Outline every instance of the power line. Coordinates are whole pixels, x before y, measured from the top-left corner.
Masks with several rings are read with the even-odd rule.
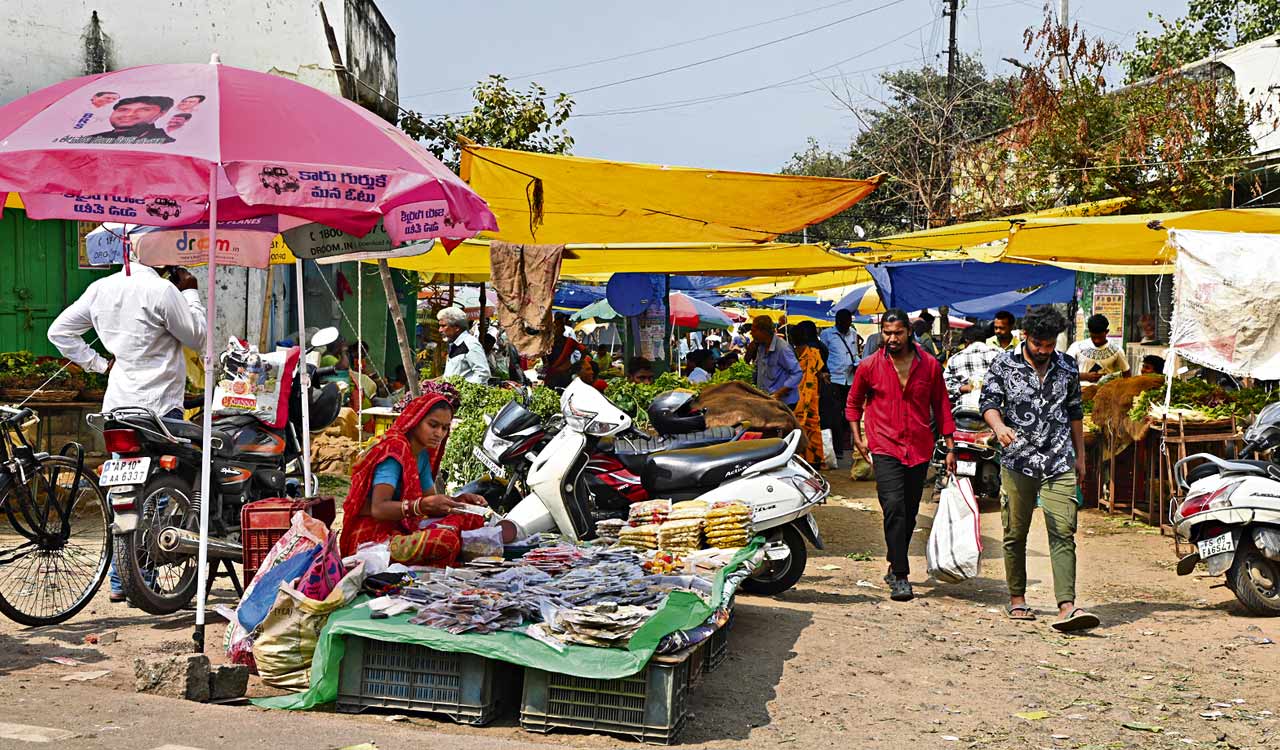
[[[680,108],[738,97],[795,84],[815,80],[812,74],[834,68],[884,48],[921,30],[932,22],[927,22],[883,43],[828,65],[788,79],[770,84],[745,90],[707,96],[613,109],[574,115],[574,117],[591,117],[645,113]],[[913,61],[904,60],[852,72],[853,74],[890,67]]]
[[[906,2],[906,0],[891,0],[891,1],[834,21],[730,52],[637,76],[574,90],[566,93],[574,95],[648,79],[696,67],[768,47],[838,25]]]
[[[857,0],[842,0],[784,16],[780,16],[754,23],[702,36],[604,58],[578,63],[510,77],[508,80],[517,81],[544,75],[579,69],[667,50],[717,38],[818,12],[842,5],[846,5]],[[470,85],[432,91],[400,97],[404,100],[438,94],[472,90],[474,84]]]

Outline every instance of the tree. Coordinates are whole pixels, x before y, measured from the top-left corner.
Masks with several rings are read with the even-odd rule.
[[[949,223],[957,217],[950,202],[949,172],[953,150],[957,142],[997,130],[1010,122],[1009,80],[989,77],[978,58],[963,55],[958,60],[953,97],[947,97],[945,72],[931,66],[883,73],[879,80],[887,95],[873,107],[862,106],[864,95],[848,85],[830,91],[854,118],[860,128],[845,154],[825,151],[813,140],[784,167],[783,173],[852,177],[864,177],[883,172],[890,176],[872,195],[842,214],[810,229],[810,237],[834,241],[858,240],[854,226],[862,226],[871,237]]]
[[[1038,30],[1027,30],[1024,41],[1035,62],[1023,66],[1013,107],[1014,126],[963,151],[957,167],[962,199],[972,211],[1000,214],[1016,208],[1030,210],[1116,197],[1130,197],[1133,211],[1172,211],[1216,206],[1249,157],[1254,143],[1247,127],[1260,113],[1247,111],[1230,82],[1208,70],[1192,74],[1167,71],[1142,84],[1111,90],[1104,75],[1120,58],[1116,47],[1088,37],[1077,26],[1070,29],[1048,22]]]
[[[506,77],[495,74],[478,83],[473,92],[476,104],[470,113],[451,115],[440,115],[427,120],[417,113],[405,113],[398,126],[411,137],[424,142],[427,148],[454,171],[458,170],[460,158],[459,140],[468,140],[487,146],[554,154],[569,153],[574,141],[564,126],[571,115],[574,103],[569,94],[561,93],[548,102],[546,89],[532,82],[526,92],[508,88]]]
[[[1172,21],[1149,13],[1161,26],[1159,33],[1139,32],[1133,49],[1122,56],[1127,82],[1142,80],[1207,57],[1214,53],[1253,42],[1276,33],[1280,26],[1280,0],[1189,0],[1187,15]]]

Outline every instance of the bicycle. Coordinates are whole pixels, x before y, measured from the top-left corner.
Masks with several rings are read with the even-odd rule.
[[[37,626],[61,623],[78,613],[93,599],[109,569],[112,555],[111,510],[94,476],[84,468],[84,447],[74,442],[66,444],[58,455],[35,451],[22,430],[35,415],[31,409],[0,406],[0,613],[23,625]]]

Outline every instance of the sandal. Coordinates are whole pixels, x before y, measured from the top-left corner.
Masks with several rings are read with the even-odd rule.
[[[1051,627],[1060,632],[1068,633],[1088,630],[1099,626],[1100,621],[1097,616],[1087,612],[1081,608],[1077,607],[1070,612],[1067,617],[1059,621],[1052,623]]]
[[[1006,613],[1009,619],[1021,621],[1035,621],[1037,618],[1035,613],[1029,606],[1025,605],[1011,605],[1006,608]]]

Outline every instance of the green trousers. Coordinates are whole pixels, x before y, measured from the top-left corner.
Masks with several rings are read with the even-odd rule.
[[[1024,596],[1026,589],[1026,541],[1037,502],[1043,510],[1047,529],[1054,586],[1057,604],[1075,600],[1076,558],[1077,500],[1075,472],[1067,472],[1051,477],[1040,479],[1002,469],[1001,478],[1004,566],[1010,596]]]

